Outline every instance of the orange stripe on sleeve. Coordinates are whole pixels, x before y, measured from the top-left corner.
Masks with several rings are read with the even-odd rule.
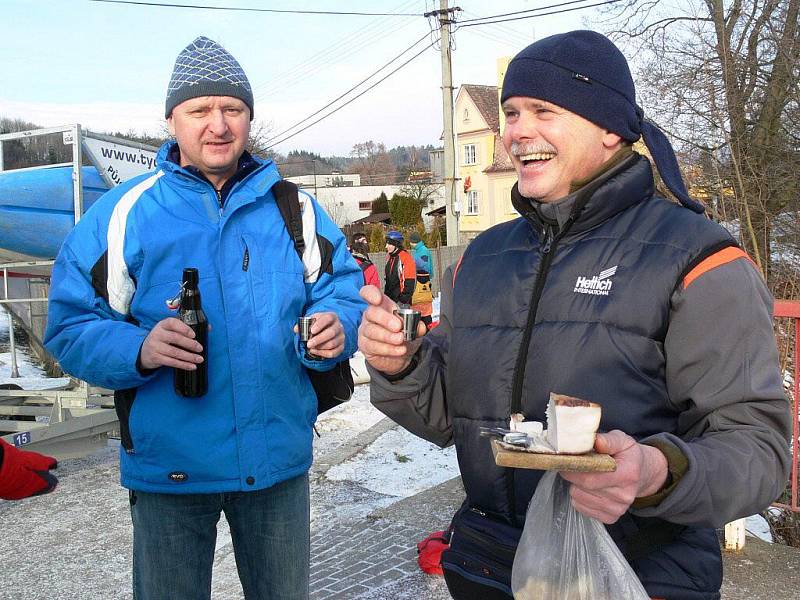
[[[755,265],[746,252],[737,247],[726,247],[703,260],[690,271],[683,279],[683,288],[685,289],[694,281],[705,273],[715,268],[741,258],[748,260],[755,266]]]
[[[456,278],[462,262],[463,258],[463,253],[462,255],[459,259],[454,269],[452,279],[452,285],[453,289],[454,289]]]

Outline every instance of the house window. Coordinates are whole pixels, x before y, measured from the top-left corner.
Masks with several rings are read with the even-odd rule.
[[[359,201],[359,210],[362,211],[371,211],[372,207],[372,201]]]
[[[462,164],[469,165],[476,164],[476,144],[468,144],[464,146],[464,163]]]
[[[467,192],[466,213],[464,214],[471,215],[476,215],[479,213],[478,196],[478,191],[472,190]]]
[[[465,122],[469,122],[470,119],[469,110],[468,108],[464,108],[463,115],[463,121]]]

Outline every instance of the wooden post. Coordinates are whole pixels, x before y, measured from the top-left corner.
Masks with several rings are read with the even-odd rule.
[[[744,549],[745,543],[745,519],[739,519],[725,525],[725,550],[727,551],[738,552]]]

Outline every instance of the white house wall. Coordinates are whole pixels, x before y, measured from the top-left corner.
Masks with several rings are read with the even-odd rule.
[[[382,191],[390,199],[395,194],[400,192],[405,186],[401,185],[377,185],[376,186],[336,187],[317,188],[316,197],[319,202],[333,220],[340,227],[369,215],[372,211],[359,209],[359,203],[372,201],[379,197]],[[443,205],[444,201],[444,184],[434,184],[436,188],[436,201],[423,210],[423,220],[428,227],[433,219],[424,215],[424,213]],[[315,190],[306,188],[303,190],[313,195]]]

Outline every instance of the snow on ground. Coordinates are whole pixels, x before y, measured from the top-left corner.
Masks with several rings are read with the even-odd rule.
[[[69,378],[47,378],[46,373],[33,359],[24,345],[20,344],[16,348],[16,358],[17,366],[20,377],[11,377],[12,359],[10,352],[0,352],[0,384],[15,384],[26,390],[33,390],[57,388],[69,384]],[[6,348],[9,342],[8,315],[4,308],[0,305],[0,346]]]
[[[15,384],[26,390],[35,390],[54,389],[67,385],[70,381],[68,377],[56,378],[48,378],[43,369],[33,362],[30,356],[18,348],[16,354],[17,366],[20,377],[11,377],[11,354],[8,352],[4,353],[0,353],[0,384]]]
[[[382,419],[383,415],[369,403],[369,385],[357,385],[350,401],[328,411],[319,417],[316,426],[319,436],[314,435],[314,451],[315,457],[319,457],[333,450],[344,442],[358,433],[367,429]]]
[[[458,475],[458,467],[454,447],[441,449],[435,445],[416,437],[404,430],[397,429],[386,432],[361,453],[346,462],[333,466],[327,473],[327,479],[334,481],[352,481],[368,489],[379,493],[397,497],[407,497],[444,482]]]
[[[759,514],[747,517],[745,523],[746,534],[758,538],[767,542],[772,543],[773,541],[772,535],[768,524],[764,517]]]

